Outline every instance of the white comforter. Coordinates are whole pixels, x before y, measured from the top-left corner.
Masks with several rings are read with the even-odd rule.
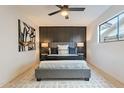
[[[39,64],[39,68],[46,69],[89,69],[89,67],[87,65],[86,61],[82,60],[54,60],[50,61],[46,60],[48,61],[41,61],[40,66]]]

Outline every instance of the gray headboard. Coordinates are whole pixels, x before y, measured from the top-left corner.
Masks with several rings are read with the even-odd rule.
[[[59,45],[69,45],[69,47],[74,48],[76,47],[76,42],[51,42],[50,44],[49,42],[49,47],[55,48],[56,47]]]

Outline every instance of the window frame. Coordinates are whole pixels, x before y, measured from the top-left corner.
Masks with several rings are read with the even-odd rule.
[[[120,40],[119,35],[120,37],[120,23],[119,16],[122,14],[124,14],[124,12],[122,12],[112,17],[105,21],[100,24],[99,23],[98,30],[99,36],[98,34],[99,38],[99,43],[107,43],[111,42],[124,41],[124,40]],[[117,24],[116,22],[117,28],[117,40],[111,41],[107,41],[105,42],[106,41],[102,42],[101,39],[101,35],[100,26],[101,26],[106,23],[112,20],[112,19],[116,18],[117,18]]]

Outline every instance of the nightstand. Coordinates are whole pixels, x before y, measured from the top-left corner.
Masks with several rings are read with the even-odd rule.
[[[41,61],[46,60],[48,54],[41,54],[41,58],[40,59]]]
[[[84,54],[85,53],[78,53],[78,56],[84,60],[85,59]]]
[[[84,56],[84,53],[78,53],[78,55],[83,56]]]

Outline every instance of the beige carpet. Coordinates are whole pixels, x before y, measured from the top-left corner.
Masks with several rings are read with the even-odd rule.
[[[110,88],[115,87],[112,84],[108,83],[109,82],[100,75],[92,68],[91,69],[91,76],[90,81],[78,80],[43,80],[39,82],[35,80],[34,74],[34,70],[33,68],[29,70],[28,71],[21,75],[11,82],[4,86],[4,87],[11,88]]]

